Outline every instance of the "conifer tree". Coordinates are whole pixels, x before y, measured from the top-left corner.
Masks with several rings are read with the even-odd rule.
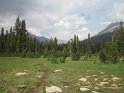
[[[5,39],[4,32],[4,28],[1,28],[1,39],[0,43],[1,47],[1,53],[4,53],[5,51]]]
[[[20,32],[21,28],[21,22],[19,16],[16,20],[14,28],[14,30],[16,34],[16,41],[17,39],[16,44],[16,51],[18,55],[21,51],[21,30]]]
[[[120,56],[124,56],[124,29],[123,22],[120,22],[120,25],[118,29],[117,34],[115,37],[115,41],[117,44],[118,49]]]
[[[71,54],[72,60],[79,60],[80,58],[80,42],[78,36],[74,35],[74,39],[72,39],[71,46]]]
[[[94,49],[93,42],[91,40],[90,34],[88,34],[88,39],[87,46],[87,50],[88,56],[91,56],[92,55],[94,51],[92,50]]]

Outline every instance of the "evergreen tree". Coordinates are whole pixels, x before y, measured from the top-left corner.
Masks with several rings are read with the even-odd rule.
[[[0,38],[1,42],[0,40],[1,49],[1,53],[4,53],[5,51],[5,39],[4,32],[4,28],[1,28],[1,40]]]
[[[78,36],[74,35],[74,38],[71,43],[71,54],[72,60],[79,60],[80,58],[80,42]]]
[[[87,52],[88,56],[91,56],[93,54],[94,50],[94,46],[92,41],[91,40],[90,34],[88,34],[88,38],[87,47]]]
[[[42,50],[43,46],[43,44],[36,39],[31,37],[26,29],[26,25],[25,20],[20,21],[19,16],[16,20],[14,28],[14,30],[11,26],[9,33],[7,29],[6,33],[4,33],[4,28],[1,29],[0,40],[0,54],[2,55],[6,54],[7,57],[9,55],[14,56],[17,55],[15,56],[28,57],[39,57],[41,53],[40,54],[41,50],[43,52]],[[55,50],[57,48],[56,46]]]
[[[111,43],[107,43],[106,45],[101,51],[99,55],[99,57],[102,63],[111,63],[109,62],[113,63],[117,63],[119,59],[119,54],[117,46],[118,45],[114,42],[109,42]]]
[[[48,52],[48,40],[46,40],[43,46],[44,52],[43,54],[44,58],[48,57],[49,53]],[[52,43],[51,42],[51,44],[52,44]]]
[[[57,47],[57,41],[58,41],[56,37],[55,37],[52,43],[52,47],[50,56],[48,57],[50,57],[50,61],[54,63],[57,63],[57,58],[59,57],[57,49],[58,45]]]
[[[6,49],[6,53],[9,53],[9,34],[7,29],[5,37]]]
[[[118,29],[117,33],[115,37],[115,41],[117,44],[118,49],[120,56],[124,56],[124,31],[123,22],[120,22],[120,25]]]
[[[65,63],[66,58],[68,53],[67,52],[67,48],[65,46],[61,52],[60,57],[60,61],[61,63]]]

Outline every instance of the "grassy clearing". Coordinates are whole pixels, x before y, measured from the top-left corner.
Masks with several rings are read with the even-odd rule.
[[[32,88],[37,80],[36,76],[38,75],[42,75],[45,68],[49,70],[49,74],[46,80],[44,88],[47,86],[51,86],[54,85],[60,87],[63,91],[63,93],[91,93],[91,91],[98,91],[101,93],[124,93],[124,62],[120,62],[119,64],[94,64],[93,62],[89,61],[72,61],[69,59],[67,59],[66,63],[60,64],[54,64],[50,62],[46,59],[42,58],[32,59],[34,58],[27,58],[9,57],[0,57],[0,93],[24,93],[28,90],[26,89]],[[100,87],[96,84],[99,84],[104,78],[108,78],[108,80],[107,80],[110,84],[105,87],[107,87],[114,83],[117,84],[121,84],[120,86],[123,88],[119,89],[107,89],[109,88],[104,89],[103,87]],[[90,91],[86,92],[81,92],[79,87],[88,86],[91,85],[90,87]],[[15,76],[15,74],[19,72],[24,72],[22,71],[27,70],[28,75],[24,76]],[[112,78],[111,74],[122,79],[121,80],[113,82],[111,79]],[[90,76],[92,77],[87,78],[87,82],[86,82],[82,82],[78,80],[81,78],[87,77],[85,76]],[[19,89],[18,86],[26,83],[27,87],[23,89]],[[56,73],[55,74],[54,70],[59,69],[63,70],[62,72]],[[95,87],[99,87],[99,89],[97,90],[93,88]],[[95,81],[96,77],[99,80]],[[100,73],[103,72],[104,72],[104,74]],[[44,92],[42,89],[40,90]],[[97,76],[92,76],[94,75],[96,75]],[[88,82],[91,82],[89,83],[91,84],[87,83]],[[41,93],[43,92],[38,92]]]

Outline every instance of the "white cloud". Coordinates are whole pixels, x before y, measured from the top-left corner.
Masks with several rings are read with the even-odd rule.
[[[53,25],[50,25],[52,26],[41,33],[43,34],[47,32],[48,32],[47,35],[49,38],[52,37],[57,37],[58,39],[69,40],[71,38],[73,38],[74,34],[79,35],[80,40],[81,39],[82,39],[86,38],[83,36],[89,33],[89,32],[87,28],[85,26],[87,22],[83,16],[82,16],[70,15],[72,16],[67,16],[60,18],[55,19],[55,21],[53,21]]]
[[[117,19],[122,20],[124,20],[124,3],[123,3],[119,5],[116,10],[116,15]]]
[[[68,39],[73,37],[74,33],[75,34],[79,35],[80,39],[86,38],[88,33],[90,32],[93,35],[99,31],[100,31],[105,28],[106,25],[114,21],[114,22],[117,21],[124,20],[124,5],[123,0],[76,0],[25,0],[18,1],[16,0],[12,0],[11,2],[7,0],[5,0],[0,3],[0,27],[8,27],[13,26],[14,23],[17,16],[20,15],[20,17],[26,19],[27,27],[28,30],[32,33],[38,36],[42,35],[46,37],[56,36],[60,39],[68,40]]]

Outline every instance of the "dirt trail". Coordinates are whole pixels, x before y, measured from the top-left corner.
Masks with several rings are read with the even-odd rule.
[[[48,76],[48,72],[49,72],[47,69],[42,72],[44,72],[41,78],[38,79],[35,84],[33,88],[29,88],[26,93],[39,93],[40,90],[43,89],[44,85],[45,87],[45,80],[46,80]]]

